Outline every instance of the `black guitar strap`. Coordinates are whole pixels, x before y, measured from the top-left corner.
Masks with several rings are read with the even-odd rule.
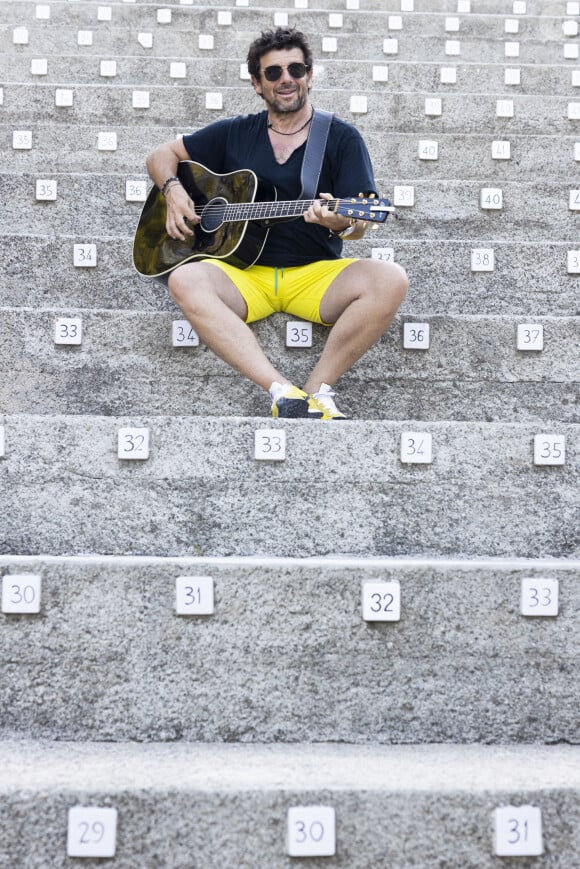
[[[299,199],[309,200],[317,197],[317,188],[326,146],[330,126],[334,113],[315,108],[310,129],[301,170],[301,179],[302,189]]]

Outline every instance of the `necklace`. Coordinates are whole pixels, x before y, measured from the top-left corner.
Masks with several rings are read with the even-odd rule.
[[[286,136],[290,136],[295,135],[300,132],[308,126],[312,120],[314,109],[312,109],[311,115],[308,119],[300,128],[295,131],[288,133],[275,129],[270,121],[267,122],[267,128],[280,135]]]

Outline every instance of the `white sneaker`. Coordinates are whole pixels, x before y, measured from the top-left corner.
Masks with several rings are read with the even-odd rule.
[[[348,419],[347,415],[339,411],[335,403],[333,398],[336,394],[328,384],[322,383],[319,390],[312,395],[315,402],[322,412],[322,420],[333,420]]]

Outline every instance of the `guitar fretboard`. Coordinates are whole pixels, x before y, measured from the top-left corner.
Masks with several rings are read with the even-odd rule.
[[[249,203],[217,204],[208,203],[203,209],[201,215],[220,214],[224,222],[231,222],[300,216],[317,200],[306,200],[278,201],[269,201]],[[333,199],[326,203],[330,210],[334,211],[339,208],[341,200]],[[351,203],[348,208],[353,208]]]

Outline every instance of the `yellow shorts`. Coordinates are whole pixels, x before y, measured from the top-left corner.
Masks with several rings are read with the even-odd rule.
[[[320,316],[320,305],[323,297],[331,283],[342,271],[345,267],[358,260],[351,258],[319,261],[303,266],[285,268],[253,265],[243,270],[218,260],[206,260],[205,262],[221,269],[232,281],[246,302],[248,309],[246,322],[250,323],[267,317],[276,312],[286,312],[305,320],[325,325]]]

